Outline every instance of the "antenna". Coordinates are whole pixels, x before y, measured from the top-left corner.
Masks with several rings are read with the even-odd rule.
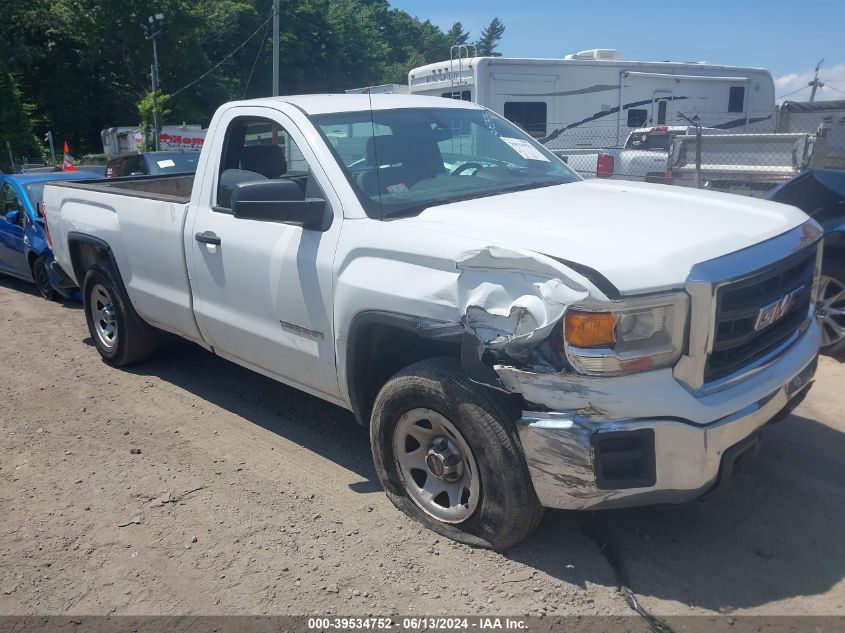
[[[373,151],[375,162],[374,166],[375,170],[379,203],[379,209],[382,221],[384,218],[384,211],[382,201],[382,190],[380,181],[379,166],[375,130],[374,113],[372,103],[372,92],[368,88],[367,92],[370,109],[371,124],[373,147]]]

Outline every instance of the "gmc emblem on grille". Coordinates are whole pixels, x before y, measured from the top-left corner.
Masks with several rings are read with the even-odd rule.
[[[793,306],[796,297],[805,289],[803,285],[778,300],[759,309],[754,327],[754,331],[760,331],[770,326],[781,319]]]

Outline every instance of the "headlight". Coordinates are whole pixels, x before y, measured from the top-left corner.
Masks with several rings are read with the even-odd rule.
[[[616,375],[668,366],[676,363],[683,349],[689,298],[684,292],[658,296],[627,299],[620,302],[571,306],[566,313],[564,323],[564,348],[568,362],[580,373],[592,375]]]

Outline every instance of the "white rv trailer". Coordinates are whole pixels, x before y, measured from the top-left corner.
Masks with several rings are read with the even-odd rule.
[[[451,59],[412,69],[408,77],[410,93],[441,96],[472,101],[490,108],[516,123],[551,148],[590,147],[621,147],[632,129],[680,123],[678,113],[698,116],[703,126],[741,132],[768,132],[774,130],[775,95],[772,76],[767,70],[715,65],[704,62],[645,62],[621,60],[614,49],[594,49],[555,59],[455,56]]]

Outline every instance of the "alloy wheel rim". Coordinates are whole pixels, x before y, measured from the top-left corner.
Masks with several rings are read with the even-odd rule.
[[[831,347],[845,339],[845,283],[833,277],[822,275],[819,281],[817,308],[817,314],[820,320],[822,332],[822,348]]]
[[[118,331],[113,301],[110,294],[106,288],[100,284],[95,284],[91,291],[90,298],[90,311],[95,332],[99,341],[105,348],[110,350],[114,348],[117,342]]]
[[[406,491],[413,502],[427,514],[444,523],[460,523],[472,516],[480,501],[480,476],[475,458],[469,445],[455,425],[446,417],[430,409],[416,407],[400,417],[394,430],[393,443],[394,460]]]

